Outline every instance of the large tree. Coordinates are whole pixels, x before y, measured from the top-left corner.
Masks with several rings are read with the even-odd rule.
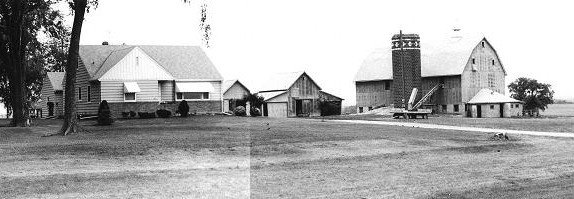
[[[45,0],[0,0],[0,96],[8,108],[12,110],[13,116],[12,125],[17,126],[25,126],[28,118],[27,110],[29,106],[29,102],[38,96],[38,90],[41,85],[42,72],[41,63],[44,59],[41,42],[39,40],[39,33],[44,32],[52,26],[54,26],[55,19],[60,17],[60,13],[51,8],[55,1]]]
[[[539,83],[537,80],[523,77],[521,77],[511,83],[508,87],[512,97],[515,99],[520,100],[524,102],[524,110],[528,112],[532,116],[534,111],[537,115],[539,109],[544,110],[547,108],[548,104],[554,103],[553,96],[554,92],[551,88],[551,84]]]
[[[91,6],[97,7],[99,1],[95,0],[74,0],[69,4],[74,12],[74,19],[72,29],[70,42],[65,70],[66,71],[64,97],[64,122],[61,129],[57,134],[67,135],[68,134],[77,132],[78,122],[75,103],[76,103],[75,94],[75,84],[79,55],[79,46],[81,33],[85,12],[90,9]],[[201,7],[200,29],[203,31],[203,39],[207,47],[209,47],[209,41],[211,32],[211,28],[207,20],[207,4],[204,0]],[[182,0],[186,3],[190,3],[192,0]]]

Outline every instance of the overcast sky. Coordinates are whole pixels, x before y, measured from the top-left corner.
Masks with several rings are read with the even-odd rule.
[[[497,50],[508,73],[506,84],[521,76],[530,77],[551,84],[556,92],[555,98],[574,99],[572,53],[574,31],[572,27],[573,7],[568,1],[499,1],[493,0],[471,1],[440,1],[436,0],[384,1],[379,0],[367,1],[353,0],[345,1],[323,0],[213,0],[208,2],[209,18],[213,31],[211,47],[205,50],[225,79],[239,79],[253,90],[257,90],[260,77],[273,73],[305,70],[326,91],[344,98],[345,105],[353,105],[355,101],[355,89],[353,79],[364,58],[375,49],[390,47],[391,36],[402,29],[404,33],[418,33],[422,40],[441,37],[456,25],[466,32],[484,35]],[[81,44],[100,44],[105,40],[111,44],[202,45],[199,27],[199,0],[187,5],[180,0],[99,0],[99,7],[87,13],[82,32]]]

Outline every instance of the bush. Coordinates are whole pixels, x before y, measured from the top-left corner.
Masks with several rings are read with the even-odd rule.
[[[171,116],[171,112],[169,110],[161,109],[159,110],[157,110],[156,113],[158,117],[163,118],[169,118]]]
[[[340,106],[338,103],[339,102],[331,101],[326,101],[323,100],[319,101],[319,108],[321,112],[321,116],[338,115],[341,113]]]
[[[112,117],[111,116],[111,112],[108,104],[106,100],[103,100],[100,104],[98,111],[98,116],[97,123],[100,125],[109,125],[113,123],[114,122]]]
[[[136,112],[134,111],[130,111],[129,114],[129,116],[133,118],[134,117],[136,116]]]
[[[250,114],[252,117],[261,116],[261,112],[259,108],[253,107],[252,107],[250,111]]]
[[[181,116],[182,117],[187,117],[189,113],[189,108],[188,103],[184,100],[183,100],[179,103],[178,108],[178,112]]]
[[[156,116],[154,112],[138,112],[139,117],[140,119],[155,118]]]
[[[239,116],[246,116],[246,111],[245,107],[241,106],[237,106],[234,110],[234,115]]]
[[[128,118],[130,114],[129,112],[123,112],[121,113],[123,118]]]

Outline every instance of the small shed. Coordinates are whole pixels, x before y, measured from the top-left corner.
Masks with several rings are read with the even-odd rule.
[[[242,99],[246,96],[251,94],[250,90],[243,84],[238,80],[227,80],[223,82],[223,111],[226,112],[233,111],[237,105],[236,103],[237,101]]]
[[[523,107],[523,102],[506,96],[494,91],[487,88],[483,88],[465,105],[466,113],[466,117],[481,118],[493,118],[504,117],[521,116]]]
[[[321,96],[332,101],[339,101],[339,105],[342,99],[333,95],[321,91],[321,89],[317,83],[304,71],[299,71],[301,72],[283,73],[269,76],[267,82],[263,84],[264,88],[259,91],[258,95],[264,97],[265,102],[262,107],[263,116],[276,117],[301,117],[318,116],[322,115],[320,107]],[[340,115],[340,107],[338,113]]]
[[[321,112],[321,116],[338,115],[340,115],[342,111],[342,98],[336,96],[329,93],[323,91],[319,91],[320,104],[321,103],[323,103],[323,106],[320,105]]]

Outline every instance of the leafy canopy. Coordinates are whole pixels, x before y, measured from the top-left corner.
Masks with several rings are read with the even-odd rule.
[[[525,102],[524,109],[527,110],[539,109],[544,110],[547,108],[548,104],[553,104],[554,102],[553,98],[554,92],[551,88],[550,84],[539,83],[537,80],[523,77],[521,77],[511,83],[508,87],[512,98]]]

